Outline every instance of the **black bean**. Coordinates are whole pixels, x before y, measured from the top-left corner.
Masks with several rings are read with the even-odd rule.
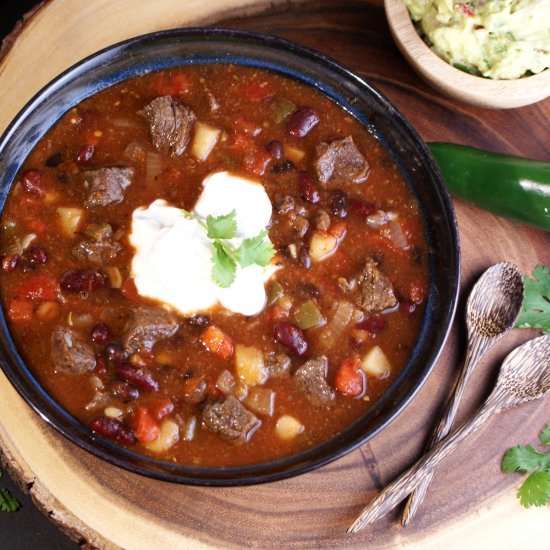
[[[134,445],[137,441],[134,432],[127,426],[118,420],[104,416],[99,416],[92,420],[89,425],[90,429],[104,437],[111,440],[124,445]]]
[[[64,153],[60,151],[53,154],[49,157],[46,159],[45,164],[47,167],[54,168],[60,165],[64,160]]]
[[[118,363],[126,361],[128,357],[128,354],[124,348],[119,344],[115,342],[110,342],[105,348],[105,354],[108,360]]]
[[[211,323],[211,317],[206,314],[197,314],[193,316],[186,319],[186,323],[189,327],[194,328],[204,328],[208,327]]]
[[[302,330],[297,326],[288,322],[279,322],[274,327],[274,333],[276,340],[288,349],[293,355],[300,356],[304,355],[308,349],[308,343]]]
[[[301,138],[307,135],[319,122],[319,115],[315,109],[308,107],[303,107],[296,110],[290,117],[287,123],[287,131],[292,136]]]
[[[140,395],[139,389],[131,383],[126,381],[115,380],[111,386],[111,391],[113,395],[121,400],[126,403],[138,399]]]
[[[347,203],[347,198],[344,192],[340,190],[332,190],[329,202],[329,207],[332,213],[336,216],[340,218],[344,218],[348,216]]]
[[[273,165],[272,164],[271,170],[273,173],[277,175],[289,172],[295,169],[295,165],[289,160],[285,160],[280,162]]]
[[[320,292],[318,288],[314,284],[307,282],[302,282],[297,285],[297,289],[299,293],[309,297],[316,298],[320,298]]]
[[[272,156],[275,160],[279,160],[282,158],[283,154],[283,147],[282,143],[276,140],[272,140],[266,145],[266,149]]]
[[[309,269],[311,266],[311,260],[307,249],[305,246],[301,246],[298,253],[298,260],[299,264],[303,266],[304,268]]]

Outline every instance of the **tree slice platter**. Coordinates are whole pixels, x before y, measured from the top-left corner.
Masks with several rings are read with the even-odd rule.
[[[400,527],[398,510],[353,537],[344,532],[365,503],[418,457],[447,396],[465,352],[463,316],[466,295],[481,272],[495,262],[512,260],[527,274],[539,263],[550,263],[550,234],[510,222],[455,200],[463,253],[461,297],[456,324],[434,372],[409,406],[386,430],[346,457],[307,475],[270,484],[241,488],[205,488],[181,486],[147,479],[110,466],[64,440],[24,403],[4,377],[0,375],[0,444],[5,465],[43,511],[81,545],[91,548],[234,548],[246,546],[264,548],[402,548],[509,548],[546,541],[548,533],[548,509],[522,509],[514,496],[521,478],[500,472],[500,459],[507,447],[520,443],[536,444],[538,431],[550,420],[548,413],[549,398],[500,415],[441,464],[421,511],[407,529]],[[11,36],[0,53],[0,130],[4,129],[15,114],[38,89],[64,69],[98,49],[133,36],[160,29],[209,24],[269,32],[313,47],[345,64],[384,92],[410,120],[426,141],[455,141],[503,152],[550,160],[548,145],[549,100],[520,109],[505,111],[487,110],[455,103],[432,90],[409,68],[392,41],[385,19],[381,0],[354,2],[318,1],[296,3],[253,0],[161,0],[137,2],[133,0],[51,0],[42,3]],[[460,421],[472,413],[489,391],[501,360],[512,348],[536,334],[531,331],[513,331],[483,361],[473,377],[460,412]]]

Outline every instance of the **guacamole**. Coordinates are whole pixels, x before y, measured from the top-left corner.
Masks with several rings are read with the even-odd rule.
[[[472,73],[495,79],[514,79],[533,73],[539,73],[550,66],[550,0],[473,0],[469,2],[453,0],[404,0],[417,27],[434,52],[452,65]]]

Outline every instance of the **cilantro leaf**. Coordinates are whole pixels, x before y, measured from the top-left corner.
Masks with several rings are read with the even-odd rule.
[[[501,465],[503,471],[508,472],[524,472],[531,473],[540,469],[544,469],[550,466],[550,455],[538,451],[530,445],[519,445],[507,450],[503,457]]]
[[[17,499],[13,497],[8,489],[0,489],[0,510],[7,512],[13,512],[18,510],[21,506]]]
[[[237,230],[236,215],[236,211],[234,208],[231,212],[225,215],[216,216],[216,217],[209,215],[206,219],[207,236],[211,239],[230,239],[234,237]]]
[[[536,328],[541,329],[546,333],[550,333],[550,273],[547,266],[537,265],[533,272],[533,279],[524,276],[524,297],[522,309],[518,320],[516,326],[520,328]]]
[[[214,253],[212,257],[212,268],[211,275],[214,283],[223,288],[229,287],[235,280],[237,267],[236,262],[227,252],[222,243],[218,241],[213,241]]]
[[[550,424],[548,424],[539,435],[539,439],[542,444],[550,446]]]
[[[550,473],[546,471],[538,471],[529,475],[525,480],[517,492],[517,496],[521,504],[526,508],[533,506],[544,506],[550,499]]]
[[[267,237],[267,231],[263,230],[255,237],[245,239],[234,253],[242,268],[255,264],[264,267],[268,265],[275,252],[273,245]]]

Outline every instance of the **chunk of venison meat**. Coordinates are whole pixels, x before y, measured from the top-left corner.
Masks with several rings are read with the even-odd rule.
[[[155,98],[138,113],[146,118],[149,124],[152,141],[154,146],[159,152],[175,156],[179,156],[183,154],[190,140],[192,128],[197,117],[190,108],[167,95]]]
[[[369,164],[365,158],[358,149],[350,135],[348,137],[328,143],[323,142],[316,146],[316,158],[314,161],[314,167],[319,181],[323,184],[327,184],[329,181],[341,183],[359,183],[363,181],[367,178],[369,171]]]
[[[356,298],[356,303],[364,312],[369,313],[378,312],[393,307],[397,305],[397,299],[395,295],[391,281],[385,274],[381,272],[376,261],[372,257],[368,257],[362,270],[357,279],[359,287],[359,291]]]
[[[129,353],[135,353],[141,350],[151,351],[154,345],[157,341],[171,337],[177,332],[179,325],[176,317],[170,312],[162,308],[153,306],[137,305],[131,312],[130,317],[126,325],[126,331],[123,337],[123,343],[125,350]]]
[[[316,405],[320,405],[325,404],[334,398],[334,392],[326,381],[328,369],[328,361],[326,356],[320,356],[307,361],[295,371],[294,378],[300,390],[304,392],[309,400]]]
[[[108,167],[84,172],[84,184],[89,190],[89,194],[85,201],[85,206],[89,208],[94,207],[120,203],[124,197],[124,192],[132,183],[134,175],[134,169],[130,167]]]
[[[261,421],[252,413],[245,408],[237,398],[233,396],[229,396],[224,401],[209,403],[204,408],[202,417],[205,425],[212,431],[220,435],[223,439],[239,443],[245,443],[261,424]]]
[[[121,244],[115,241],[108,239],[103,239],[99,241],[89,240],[84,240],[78,243],[71,251],[72,255],[77,259],[91,267],[98,267],[107,264],[114,259],[122,248]]]
[[[70,328],[59,324],[52,333],[51,342],[51,355],[55,365],[56,369],[76,374],[81,374],[93,370],[96,364],[96,360],[94,350],[84,340],[80,335]]]

